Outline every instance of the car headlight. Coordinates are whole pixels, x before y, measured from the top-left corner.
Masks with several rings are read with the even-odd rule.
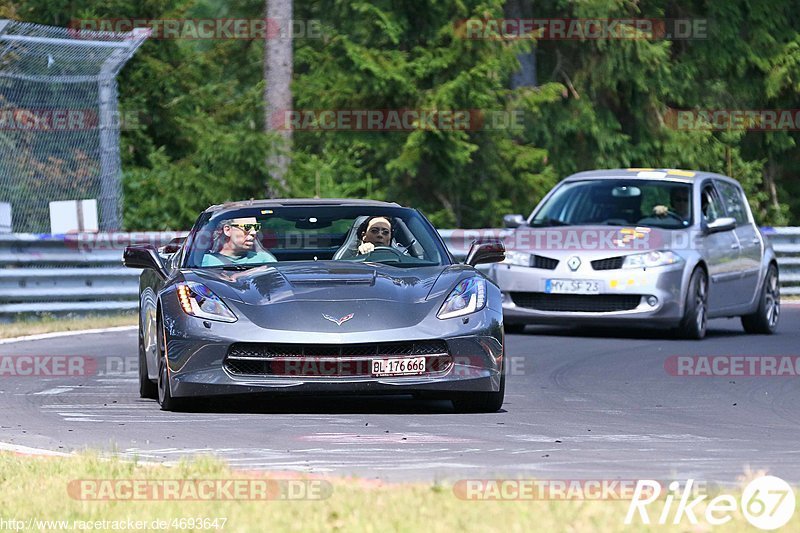
[[[510,250],[506,250],[505,255],[505,259],[503,263],[516,265],[529,267],[531,263],[531,254],[529,253]]]
[[[237,318],[221,299],[203,284],[196,282],[189,281],[177,284],[177,293],[183,311],[192,316],[212,320],[227,322],[236,322]]]
[[[672,265],[683,262],[683,258],[679,255],[671,251],[652,251],[647,253],[635,254],[625,256],[622,268],[648,268]]]
[[[437,315],[438,319],[445,319],[462,316],[479,311],[485,307],[486,303],[486,281],[478,277],[473,277],[459,282],[451,292],[444,302]]]

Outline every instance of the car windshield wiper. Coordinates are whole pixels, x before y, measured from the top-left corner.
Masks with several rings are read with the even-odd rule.
[[[672,224],[671,225],[667,224],[647,223],[639,223],[637,222],[636,226],[648,227],[657,228],[663,229],[674,230],[686,229],[688,226]]]
[[[563,226],[570,225],[569,223],[556,219],[548,218],[544,218],[544,219],[532,221],[531,226],[543,227],[550,226]]]
[[[257,264],[231,264],[229,265],[223,265],[221,270],[240,271],[247,270],[253,268],[263,265]]]
[[[411,268],[429,266],[437,266],[440,264],[435,262],[429,261],[414,261],[412,262],[408,262],[390,263],[389,262],[390,266],[402,268]]]

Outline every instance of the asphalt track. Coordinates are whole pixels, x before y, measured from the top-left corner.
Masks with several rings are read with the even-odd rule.
[[[188,413],[162,413],[154,401],[137,398],[135,330],[0,344],[0,355],[78,355],[94,357],[98,367],[87,375],[69,377],[0,375],[0,442],[64,452],[92,448],[144,460],[172,462],[186,455],[214,454],[241,468],[358,476],[389,481],[446,481],[482,477],[535,477],[541,479],[692,479],[731,484],[747,468],[766,471],[794,483],[800,482],[800,380],[799,376],[743,377],[674,376],[668,372],[670,356],[800,356],[800,306],[785,306],[777,335],[753,336],[744,334],[737,320],[712,320],[706,340],[698,342],[674,340],[660,332],[620,330],[579,330],[555,327],[529,327],[526,334],[507,336],[509,370],[505,408],[496,414],[454,414],[449,402],[422,402],[400,397],[204,402]]]

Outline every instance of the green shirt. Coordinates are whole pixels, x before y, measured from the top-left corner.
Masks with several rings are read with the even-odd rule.
[[[252,251],[238,257],[233,257],[220,254],[205,253],[200,266],[219,266],[229,264],[260,264],[274,262],[278,260],[271,254],[265,251],[256,252]]]

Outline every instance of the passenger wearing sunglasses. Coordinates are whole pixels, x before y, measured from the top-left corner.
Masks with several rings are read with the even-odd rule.
[[[218,225],[214,237],[214,241],[211,252],[205,254],[201,266],[216,266],[234,264],[251,264],[255,265],[277,261],[274,255],[264,250],[256,237],[261,225],[257,221],[255,217],[244,217],[233,219],[223,220]]]
[[[376,246],[391,246],[392,238],[392,226],[390,220],[386,217],[373,216],[366,220],[360,227],[358,232],[360,243],[358,247],[358,253],[361,255],[369,254],[374,250]]]

